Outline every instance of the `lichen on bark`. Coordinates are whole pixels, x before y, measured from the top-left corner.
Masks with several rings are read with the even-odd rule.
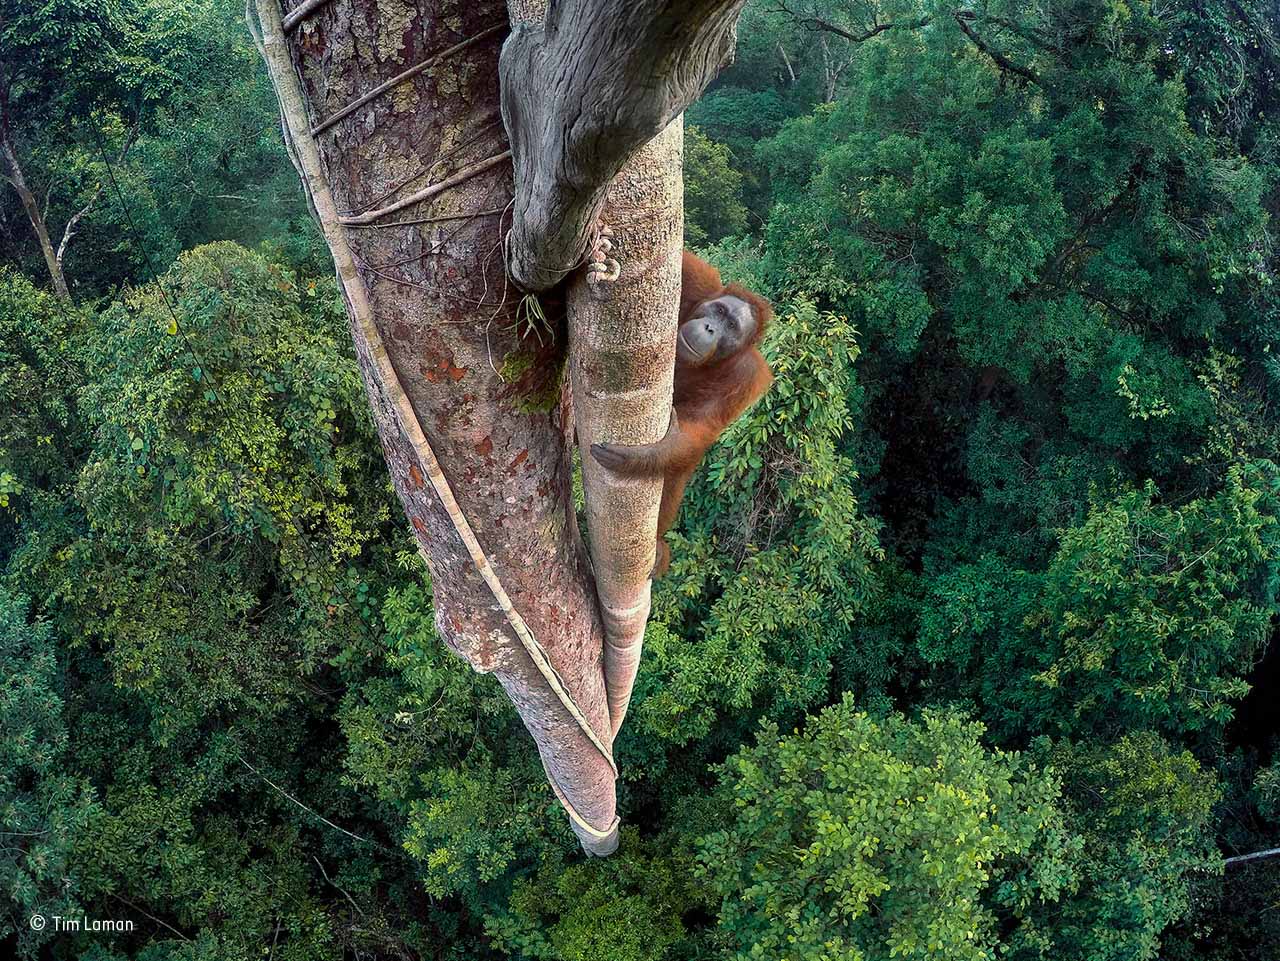
[[[595,729],[609,731],[599,653],[603,640],[589,569],[572,514],[569,428],[561,418],[562,405],[526,412],[490,361],[527,348],[516,332],[518,293],[509,287],[501,256],[500,211],[511,196],[511,166],[498,164],[376,226],[325,228],[332,250],[345,243],[353,266],[345,278],[357,352],[391,477],[430,569],[437,623],[442,639],[478,670],[494,673],[530,730],[549,777],[585,821],[606,829],[615,823],[614,772],[525,655],[430,483],[387,391],[401,388],[419,427],[443,468],[451,490],[516,608]],[[444,60],[367,103],[313,139],[320,183],[331,192],[334,218],[367,211],[507,149],[497,116],[499,32],[458,59]],[[506,21],[501,0],[418,0],[398,5],[411,13],[398,32],[386,33],[382,5],[333,0],[301,23],[288,38],[288,62],[271,68],[276,84],[297,83],[300,103],[285,119],[294,140],[404,69]],[[373,345],[358,331],[352,291],[357,287],[368,307],[379,345]],[[256,0],[262,26],[280,29],[278,0]],[[602,855],[616,846],[616,832],[609,838],[583,837],[584,847]],[[384,348],[392,385],[375,356]],[[537,361],[554,369],[555,353]]]

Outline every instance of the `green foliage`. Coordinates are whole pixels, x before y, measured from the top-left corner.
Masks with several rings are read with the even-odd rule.
[[[83,211],[69,239],[64,266],[76,298],[113,289],[123,277],[151,279],[147,259],[163,270],[181,251],[212,240],[231,239],[253,245],[268,237],[291,261],[323,274],[328,262],[280,140],[276,99],[245,27],[240,0],[6,0],[0,7],[0,47],[6,51],[7,131],[30,188],[41,196],[44,216],[55,248],[72,218]],[[46,283],[49,277],[17,193],[6,188],[0,196],[0,210],[19,227],[0,238],[6,253]]]
[[[1271,907],[1280,901],[1280,875],[1269,858],[1229,863],[1223,871],[1207,871],[1191,876],[1188,892],[1192,908],[1181,921],[1161,935],[1161,957],[1176,961],[1224,961],[1249,957],[1258,945],[1275,943],[1280,936],[1280,919]],[[1257,753],[1238,750],[1216,760],[1223,795],[1214,813],[1219,820],[1219,845],[1228,856],[1246,856],[1280,847],[1280,820],[1275,803],[1280,781],[1275,766],[1260,766]]]
[[[573,843],[535,757],[523,750],[525,736],[500,687],[473,671],[445,648],[435,629],[429,596],[416,584],[388,590],[381,612],[386,632],[386,671],[352,686],[342,703],[340,720],[349,745],[346,762],[349,784],[368,790],[395,811],[403,831],[403,846],[419,863],[423,887],[434,897],[460,896],[472,900],[514,866],[531,861],[539,851],[564,848]]]
[[[40,490],[66,483],[84,441],[84,425],[75,415],[75,392],[82,379],[70,349],[79,315],[36,288],[22,275],[7,270],[0,272],[0,408],[6,412],[0,420],[0,533],[11,529],[9,525],[28,508],[27,496],[38,499]]]
[[[54,412],[71,420],[61,470],[32,473],[5,574],[39,593],[48,620],[35,637],[57,636],[71,678],[66,741],[54,771],[94,786],[92,815],[54,860],[84,909],[101,918],[164,916],[171,928],[142,927],[137,944],[175,934],[189,957],[251,958],[270,943],[278,956],[312,959],[340,956],[344,949],[401,951],[421,935],[388,916],[406,911],[403,889],[386,881],[396,853],[334,826],[341,821],[376,835],[352,789],[309,760],[345,753],[330,685],[361,687],[381,640],[378,616],[391,564],[381,540],[392,502],[331,278],[314,281],[233,244],[192,250],[163,278],[164,288],[141,289],[67,330],[44,295],[24,294],[35,307],[0,360],[0,383],[22,385],[35,365],[62,354],[78,376],[64,382],[76,402]],[[23,442],[48,428],[30,415],[5,435]],[[39,899],[24,889],[16,892],[14,914]],[[33,654],[31,677],[43,678],[45,653]],[[88,950],[88,938],[66,937],[67,949]],[[359,925],[343,919],[356,899]],[[55,796],[41,809],[60,818]],[[38,692],[20,669],[11,676]]]
[[[673,539],[673,572],[663,581],[648,634],[630,728],[633,734],[682,744],[708,735],[718,718],[728,714],[735,726],[749,730],[750,708],[789,716],[821,701],[826,693],[833,655],[854,643],[856,618],[874,587],[871,563],[880,556],[875,524],[858,512],[853,465],[839,449],[851,427],[859,393],[852,368],[858,354],[851,325],[804,303],[778,320],[764,348],[777,380],[762,400],[726,431],[686,498],[681,536]]]
[[[62,682],[53,635],[48,624],[28,621],[28,599],[0,588],[0,839],[0,889],[6,897],[0,916],[0,937],[16,936],[25,952],[51,939],[53,931],[35,932],[27,922],[32,915],[78,917],[77,884],[67,884],[69,855],[76,838],[87,829],[95,810],[89,786],[67,771],[68,736],[63,716]]]
[[[1274,466],[1233,468],[1221,493],[1177,507],[1157,503],[1155,487],[1125,493],[1093,506],[1081,525],[1062,531],[1059,544],[1045,572],[1023,570],[994,554],[951,568],[934,578],[921,615],[920,654],[931,662],[950,665],[964,679],[960,688],[983,703],[983,716],[1012,737],[1049,729],[1074,734],[1096,734],[1157,727],[1172,733],[1220,728],[1231,716],[1231,702],[1248,691],[1241,675],[1251,667],[1270,631],[1278,575],[1276,478]]]
[[[127,18],[135,5],[127,0],[106,0],[90,3],[80,0],[4,0],[0,7],[0,45],[6,52],[6,69],[3,81],[8,89],[5,118],[12,136],[26,124],[46,124],[123,97],[126,93],[129,34]]]
[[[1027,626],[1050,628],[1059,655],[1041,678],[1052,689],[1064,684],[1074,688],[1070,711],[1077,717],[1115,712],[1124,728],[1160,726],[1181,732],[1230,717],[1229,701],[1245,691],[1237,672],[1252,664],[1267,635],[1273,613],[1277,575],[1277,488],[1274,467],[1262,471],[1232,470],[1222,494],[1177,509],[1153,506],[1154,488],[1131,493],[1091,513],[1085,524],[1067,534],[1046,575],[1045,607]]]
[[[253,247],[266,238],[274,249],[272,260],[301,267],[311,276],[323,276],[331,270],[328,254],[310,217],[294,169],[285,156],[279,136],[279,109],[261,61],[244,25],[244,5],[236,0],[201,0],[197,3],[149,0],[160,7],[161,30],[152,43],[170,44],[183,55],[167,68],[168,86],[145,114],[149,121],[116,173],[140,236],[112,236],[128,223],[114,196],[95,210],[80,247],[80,274],[86,281],[98,279],[87,259],[96,246],[114,246],[136,263],[139,244],[161,267],[180,252],[214,240],[231,240]]]
[[[743,177],[732,165],[732,154],[725,145],[716,143],[695,127],[685,129],[685,245],[699,247],[745,230],[748,212],[740,199]]]
[[[848,697],[809,721],[804,733],[781,738],[775,725],[765,725],[756,746],[730,759],[722,772],[733,821],[703,841],[702,858],[708,883],[721,899],[720,920],[734,934],[738,957],[871,959],[885,957],[983,959],[995,957],[1001,916],[1007,925],[1035,901],[1055,898],[1070,880],[1075,851],[1056,804],[1057,780],[1019,756],[986,750],[979,742],[983,727],[953,714],[928,712],[916,723],[894,714],[878,721],[856,710]]]
[[[102,640],[118,682],[154,700],[167,724],[189,723],[216,704],[262,707],[281,694],[281,667],[292,660],[312,666],[328,652],[335,620],[365,620],[374,610],[367,582],[350,562],[390,514],[384,484],[369,456],[371,429],[355,364],[339,346],[345,330],[330,282],[298,281],[288,272],[230,244],[191,251],[164,280],[168,295],[149,287],[102,314],[85,339],[86,386],[79,403],[94,440],[75,489],[88,531],[56,551],[37,543],[23,559],[72,620],[80,641]],[[267,595],[273,580],[295,603],[274,610]]]
[[[1210,828],[1212,809],[1220,794],[1212,774],[1202,769],[1190,752],[1175,750],[1153,733],[1137,733],[1112,744],[1072,745],[1064,742],[1048,752],[1048,758],[1061,775],[1065,793],[1071,800],[1068,828],[1083,840],[1077,893],[1054,910],[1041,929],[1053,931],[1058,950],[1039,957],[1085,956],[1102,961],[1157,958],[1163,929],[1187,911],[1193,881],[1222,868]]]
[[[48,275],[15,192],[0,192],[0,349],[0,864],[5,944],[63,959],[593,958],[868,957],[1238,961],[1276,940],[1274,861],[1220,871],[1221,857],[1280,845],[1274,652],[1280,315],[1272,233],[1280,206],[1277,26],[1262,0],[944,4],[930,0],[752,0],[742,18],[736,59],[687,115],[687,234],[725,274],[772,299],[779,316],[764,345],[777,383],[709,452],[671,535],[675,565],[655,596],[634,702],[618,741],[623,848],[607,862],[584,861],[505,694],[442,647],[422,566],[405,535],[368,414],[331,268],[279,139],[276,100],[233,0],[0,0],[9,135],[54,236],[88,203],[65,259],[77,307],[38,292]],[[26,923],[33,909],[135,920],[132,935],[37,938]]]
[[[668,852],[628,830],[623,832],[623,850],[609,860],[566,863],[562,855],[543,862],[533,878],[516,881],[506,910],[487,919],[486,933],[502,951],[518,957],[551,961],[589,961],[606,957],[614,961],[659,961],[670,956],[687,933],[681,916],[692,908],[704,906],[702,897],[693,884],[693,862],[687,851]]]

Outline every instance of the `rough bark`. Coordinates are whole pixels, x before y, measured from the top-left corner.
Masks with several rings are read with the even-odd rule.
[[[572,397],[578,398],[576,430],[580,442],[643,443],[661,438],[669,422],[682,238],[681,111],[730,55],[740,0],[625,3],[620,0],[510,0],[515,32],[503,48],[501,114],[497,44],[505,30],[501,0],[382,0],[373,11],[357,0],[300,1],[284,16],[277,0],[255,0],[288,140],[338,268],[358,357],[394,484],[431,570],[439,633],[477,671],[494,672],[534,737],[550,782],[588,853],[607,855],[618,845],[612,740],[626,713],[647,615],[660,481],[621,481],[587,461],[584,470],[595,570],[594,584],[576,531],[569,494]],[[529,288],[550,288],[582,260],[602,211],[611,225],[618,272],[607,282],[580,272],[567,286],[573,393],[562,391],[563,343],[519,338],[518,293],[509,287],[507,269]],[[514,134],[509,153],[499,117]]]
[[[588,852],[607,855],[616,847],[615,773],[523,647],[430,479],[422,444],[428,444],[494,572],[592,730],[610,732],[601,661],[603,638],[590,572],[571,511],[570,411],[560,389],[565,345],[552,339],[521,339],[516,329],[518,294],[508,286],[501,250],[504,210],[511,196],[512,172],[506,163],[486,163],[507,148],[498,113],[499,32],[407,78],[312,138],[310,131],[372,89],[439,53],[506,21],[503,0],[337,0],[317,7],[288,33],[287,58],[279,48],[283,31],[278,0],[255,0],[269,45],[268,58],[304,175],[308,148],[319,171],[306,177],[346,294],[357,354],[393,483],[430,567],[438,631],[444,641],[477,670],[497,676],[533,736],[551,784],[590,829],[573,825]],[[420,192],[417,203],[363,224],[341,223]],[[454,186],[431,194],[423,188],[452,178]],[[286,90],[301,79],[295,105]],[[469,168],[475,173],[460,181],[452,176]]]
[[[537,0],[512,0],[514,28],[502,51],[502,108],[515,160],[516,200],[512,227],[507,239],[508,268],[515,281],[526,290],[550,289],[584,261],[610,183],[635,152],[666,128],[704,88],[732,55],[737,18],[745,0],[556,0],[546,5],[545,20],[536,14],[545,5]]]

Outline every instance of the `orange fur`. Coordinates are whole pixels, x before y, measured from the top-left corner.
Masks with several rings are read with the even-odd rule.
[[[728,294],[749,303],[757,323],[751,337],[735,354],[709,365],[688,365],[677,360],[674,376],[673,423],[665,438],[653,444],[628,447],[617,445],[593,445],[592,454],[605,468],[626,476],[663,476],[663,485],[657,532],[657,558],[652,576],[660,577],[669,566],[670,554],[664,536],[676,519],[687,484],[705,454],[726,428],[767,391],[774,378],[757,346],[774,312],[766,299],[738,285],[723,285],[718,270],[687,250],[683,254],[679,323],[683,324],[706,301]]]

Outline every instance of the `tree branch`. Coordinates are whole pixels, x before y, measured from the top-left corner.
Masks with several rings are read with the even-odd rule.
[[[925,16],[912,21],[877,23],[858,34],[825,19],[812,14],[799,13],[780,0],[774,12],[784,13],[794,19],[797,24],[815,32],[827,32],[843,38],[853,43],[862,43],[892,29],[918,29],[931,22],[931,17]]]
[[[972,19],[1002,27],[1027,42],[1045,51],[1060,55],[1064,52],[1062,46],[1054,41],[1045,37],[1036,31],[1013,20],[988,14],[978,14],[970,12]]]
[[[1031,44],[1051,52],[1062,53],[1058,45],[1010,19],[969,10],[955,10],[952,14],[960,28],[979,50],[996,62],[1002,68],[1040,86],[1040,81],[1031,71],[1014,63],[996,51],[967,24],[971,22],[989,23],[1002,27]],[[924,16],[912,21],[878,23],[858,33],[815,15],[799,12],[781,0],[776,0],[775,12],[789,15],[799,25],[812,31],[829,33],[843,38],[853,43],[862,43],[892,29],[919,29],[932,23],[932,16]]]
[[[56,261],[61,268],[67,248],[70,241],[76,234],[76,228],[80,221],[94,206],[102,192],[103,186],[100,182],[86,204],[72,215],[65,224],[63,234],[55,254]]]
[[[779,41],[776,46],[786,68],[790,85],[794,86],[797,81],[797,77],[791,61],[785,50],[783,44]]]
[[[660,133],[705,87],[732,55],[738,16],[744,0],[561,0],[550,5],[542,23],[516,22],[502,52],[500,67],[503,117],[514,155],[516,192],[513,226],[506,239],[509,275],[525,290],[548,290],[583,261],[610,182],[636,150]]]
[[[56,263],[61,270],[69,242],[76,234],[76,229],[79,223],[89,212],[96,203],[102,192],[104,186],[100,182],[88,202],[70,217],[64,226],[63,234],[55,254]],[[136,138],[140,128],[140,122],[135,122],[121,149],[115,161],[117,165],[123,161]]]
[[[282,28],[287,33],[294,29],[301,21],[332,0],[305,0],[283,17]]]
[[[1021,77],[1029,82],[1038,86],[1042,86],[1040,79],[1029,69],[1014,63],[1002,54],[994,49],[979,35],[972,28],[969,22],[979,19],[977,14],[970,11],[954,11],[953,16],[960,29],[980,51],[991,59],[1000,69]]]
[[[1238,864],[1267,859],[1274,857],[1280,856],[1280,847],[1278,847],[1227,858],[1223,862],[1224,866],[1232,866]]]
[[[241,755],[237,753],[236,757],[244,767],[256,775],[279,794],[326,825],[355,840],[368,844],[376,844],[378,843],[339,826],[299,800],[278,785],[257,768],[251,764]]]

